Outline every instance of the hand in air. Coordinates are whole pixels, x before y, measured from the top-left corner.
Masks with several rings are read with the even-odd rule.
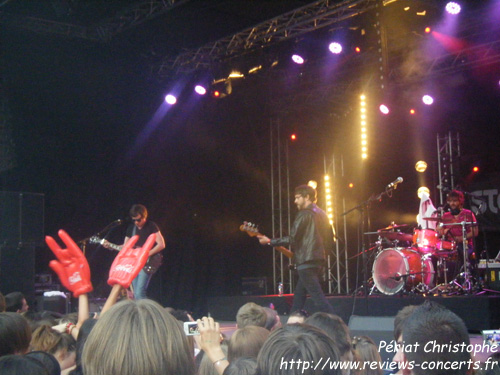
[[[142,248],[133,248],[139,237],[137,235],[132,237],[123,247],[116,257],[111,267],[108,280],[108,284],[112,286],[118,284],[124,288],[128,288],[133,280],[145,265],[149,256],[149,252],[153,246],[156,240],[156,234],[152,233],[148,238]]]
[[[71,291],[75,298],[82,294],[88,293],[93,290],[90,277],[90,269],[87,261],[80,249],[68,234],[63,230],[59,230],[58,235],[68,248],[62,249],[56,241],[51,236],[46,236],[46,243],[58,259],[50,261],[49,266],[55,271],[65,288]]]

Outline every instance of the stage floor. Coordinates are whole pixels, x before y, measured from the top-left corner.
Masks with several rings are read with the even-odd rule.
[[[420,295],[401,295],[395,296],[376,295],[365,297],[337,296],[326,296],[329,302],[337,313],[347,324],[352,316],[373,317],[394,317],[400,309],[408,305],[420,305],[427,299],[437,302],[454,312],[463,319],[469,331],[477,333],[486,329],[500,329],[500,296],[492,295],[427,297]],[[287,316],[292,303],[293,295],[265,295],[263,296],[235,296],[213,297],[208,299],[208,310],[215,319],[221,321],[234,321],[239,307],[248,302],[254,302],[262,306],[268,306],[273,305],[280,315]],[[308,298],[305,309],[311,313],[315,312],[313,302]]]

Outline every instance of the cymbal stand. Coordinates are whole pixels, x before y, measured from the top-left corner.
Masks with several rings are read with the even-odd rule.
[[[463,263],[463,272],[458,275],[451,283],[455,286],[459,287],[464,293],[468,294],[472,294],[473,284],[473,278],[469,271],[468,252],[468,242],[466,237],[467,233],[466,225],[477,225],[473,222],[469,222],[463,221],[459,223],[444,223],[440,225],[444,226],[454,226],[461,225],[462,229]],[[458,277],[463,277],[464,280],[462,284],[457,281]]]

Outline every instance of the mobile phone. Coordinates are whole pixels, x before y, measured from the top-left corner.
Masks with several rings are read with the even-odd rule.
[[[184,322],[184,330],[185,334],[189,336],[194,335],[199,335],[199,332],[197,322]]]

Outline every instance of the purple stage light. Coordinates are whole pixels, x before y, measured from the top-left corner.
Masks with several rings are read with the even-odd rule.
[[[385,115],[387,115],[390,111],[388,107],[386,105],[382,104],[379,107],[380,112]]]
[[[329,49],[331,53],[336,54],[340,54],[342,51],[342,45],[340,43],[336,42],[333,42],[329,44]]]
[[[205,95],[207,91],[206,88],[200,85],[196,85],[194,90],[195,90],[196,93],[200,95]]]
[[[433,104],[434,100],[430,95],[424,95],[422,98],[423,103],[427,105],[429,105]]]
[[[454,2],[448,2],[445,8],[447,12],[453,15],[459,14],[461,10],[461,6],[458,3]]]
[[[292,60],[297,64],[303,64],[304,62],[304,58],[297,54],[293,54],[292,56]]]
[[[165,96],[165,100],[168,104],[172,105],[176,104],[177,100],[177,99],[174,95],[170,94],[169,94]]]

